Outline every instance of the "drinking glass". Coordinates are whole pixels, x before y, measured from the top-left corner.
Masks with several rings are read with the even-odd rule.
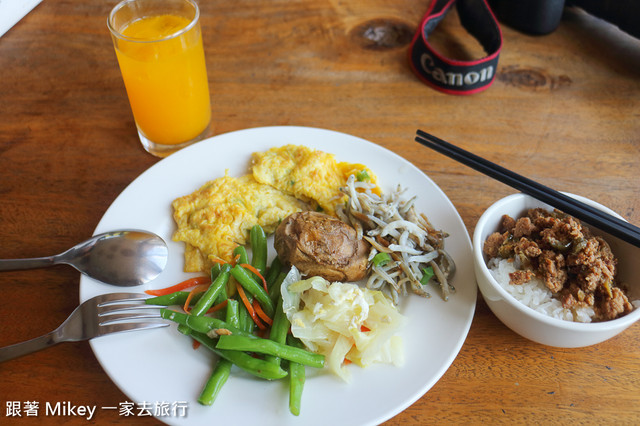
[[[108,25],[140,139],[145,150],[156,156],[164,157],[180,149],[209,136],[211,119],[211,105],[206,67],[201,33],[199,8],[194,0],[123,0],[115,6],[108,17]]]

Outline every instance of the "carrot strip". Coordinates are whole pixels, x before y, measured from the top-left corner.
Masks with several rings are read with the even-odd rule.
[[[173,286],[162,289],[154,290],[146,290],[145,293],[154,296],[161,296],[169,294],[189,288],[197,285],[206,284],[211,284],[211,279],[207,276],[200,277],[196,277],[188,279],[184,281]]]
[[[226,307],[227,305],[227,300],[224,300],[224,301],[210,308],[206,313],[207,314],[214,312],[215,312]]]
[[[194,339],[192,341],[192,347],[194,350],[199,348],[201,344],[200,342]]]
[[[190,311],[190,307],[189,309],[190,302],[194,295],[203,292],[207,290],[209,286],[209,284],[203,284],[198,286],[191,290],[187,298],[183,307],[183,310],[187,313],[191,312]]]
[[[247,264],[241,264],[240,266],[249,270],[259,277],[261,280],[263,284],[264,289],[268,292],[267,284],[265,279],[262,275],[256,268],[251,265]]]
[[[251,304],[247,298],[243,288],[240,284],[236,282],[236,287],[242,301],[254,322],[261,330],[267,327],[263,324],[260,320],[257,315]]]
[[[254,299],[253,303],[254,311],[255,309],[257,315],[265,322],[269,325],[271,326],[273,322],[271,318],[264,312],[256,299]]]
[[[241,300],[246,308],[250,314],[254,311],[251,305],[246,297],[246,295],[244,292],[244,290],[239,283],[236,282],[236,289],[238,293],[240,296]]]

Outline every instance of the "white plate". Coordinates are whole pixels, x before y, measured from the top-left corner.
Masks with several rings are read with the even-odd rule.
[[[445,303],[435,288],[431,290],[432,297],[427,299],[412,295],[398,307],[410,321],[402,332],[406,361],[403,367],[379,365],[364,369],[351,364],[352,383],[347,384],[326,372],[308,372],[300,416],[292,416],[288,410],[287,381],[272,382],[262,381],[235,369],[212,407],[204,407],[197,403],[197,397],[210,372],[212,357],[206,349],[193,350],[189,340],[171,327],[143,332],[125,333],[94,339],[91,343],[94,353],[108,375],[133,403],[153,408],[165,404],[187,403],[187,416],[173,415],[158,417],[162,421],[173,424],[204,424],[317,425],[361,425],[378,424],[398,414],[417,400],[435,384],[453,362],[466,338],[475,309],[477,287],[473,271],[471,242],[463,222],[453,205],[435,183],[408,161],[377,145],[355,137],[327,130],[298,127],[265,127],[234,132],[214,137],[178,152],[154,165],[129,185],[109,208],[96,229],[96,233],[122,228],[139,228],[156,232],[168,242],[170,257],[166,270],[152,283],[129,289],[135,292],[174,285],[190,275],[183,273],[183,244],[170,241],[174,226],[171,203],[176,198],[194,191],[207,181],[222,176],[227,168],[232,176],[247,174],[250,153],[285,144],[305,145],[335,154],[337,160],[366,164],[377,174],[383,190],[391,190],[399,183],[407,189],[406,195],[417,195],[417,208],[429,217],[433,225],[448,232],[446,248],[457,263],[457,270],[453,283],[458,291]],[[116,292],[120,289],[82,277],[80,284],[81,302],[100,293]]]

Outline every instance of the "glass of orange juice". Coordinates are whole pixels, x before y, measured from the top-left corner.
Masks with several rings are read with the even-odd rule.
[[[164,157],[182,148],[209,136],[211,117],[211,105],[199,17],[199,9],[194,0],[124,0],[115,6],[108,17],[108,27],[111,32],[116,54],[141,142],[145,150],[156,156]]]

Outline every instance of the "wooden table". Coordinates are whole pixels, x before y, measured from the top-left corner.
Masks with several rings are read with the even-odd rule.
[[[557,31],[542,37],[525,35],[503,25],[504,44],[496,81],[487,92],[465,97],[440,94],[421,83],[407,67],[408,38],[417,27],[429,2],[375,0],[346,2],[313,0],[241,1],[200,2],[216,134],[257,126],[298,125],[332,129],[368,139],[412,161],[441,187],[459,211],[470,234],[485,208],[513,190],[412,142],[416,128],[421,128],[543,183],[589,197],[616,210],[631,222],[640,224],[640,41],[578,10],[567,10]],[[0,259],[55,254],[90,236],[106,209],[130,182],[158,160],[141,149],[106,25],[106,16],[116,1],[45,0],[0,39]],[[559,349],[532,343],[508,329],[491,313],[479,294],[475,317],[465,344],[446,374],[417,402],[389,421],[388,425],[438,423],[640,423],[640,323],[605,343],[581,349]],[[113,406],[127,400],[99,366],[87,342],[65,344],[0,365],[0,424],[25,424],[46,421],[85,424],[80,417],[6,417],[6,404],[29,401],[70,401],[77,405]],[[5,272],[0,275],[4,303],[0,313],[0,347],[45,333],[64,320],[77,304],[79,273],[62,266],[44,270]],[[477,44],[462,31],[453,12],[431,38],[444,51],[461,59],[480,56]],[[115,411],[98,410],[94,423],[130,423]],[[155,423],[153,419],[138,417],[136,423]],[[376,42],[370,34],[387,34]]]

